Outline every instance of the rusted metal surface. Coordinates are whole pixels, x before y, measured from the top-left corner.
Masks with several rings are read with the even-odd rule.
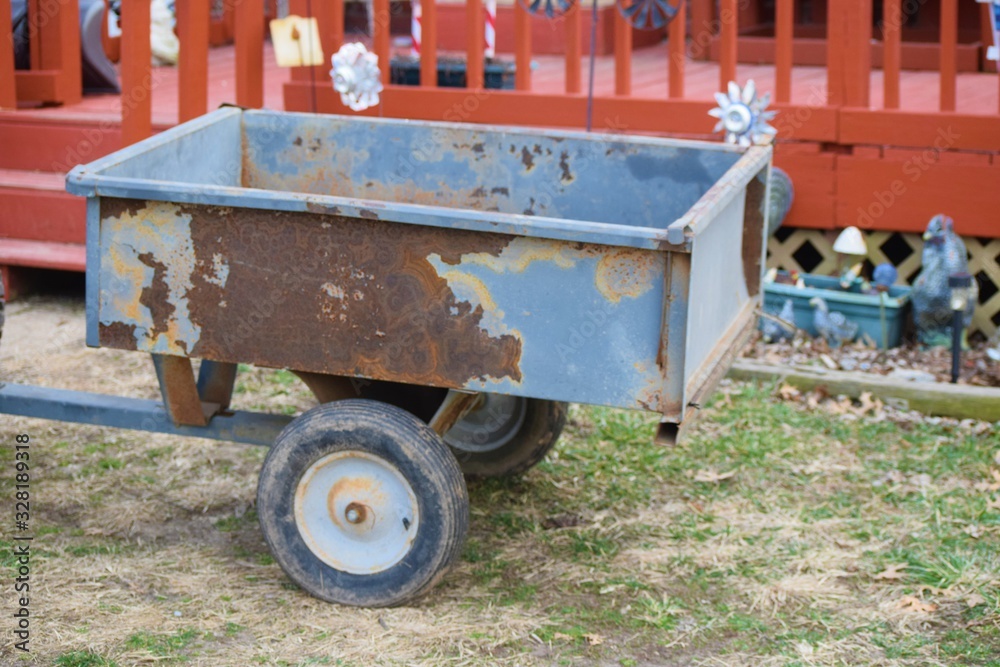
[[[205,409],[199,397],[190,359],[185,357],[162,355],[154,355],[153,360],[163,399],[169,415],[175,425],[205,426],[208,422]]]
[[[747,183],[745,197],[742,252],[745,282],[749,295],[759,295],[765,260],[765,230],[770,198],[767,191],[769,179],[770,165],[769,164]]]
[[[679,421],[684,413],[684,368],[688,303],[687,299],[691,268],[690,255],[685,253],[668,253],[664,280],[664,295],[660,342],[657,359],[662,375],[663,389],[658,410],[666,418]]]
[[[661,421],[654,439],[656,443],[665,446],[673,446],[682,441],[704,403],[712,394],[736,358],[752,337],[757,325],[755,313],[752,307],[740,313],[730,331],[718,343],[714,352],[715,364],[705,369],[706,373],[695,380],[695,387],[687,398],[687,403],[678,418]]]
[[[295,375],[303,381],[317,400],[321,404],[352,398],[359,398],[359,389],[352,383],[352,379],[347,377],[301,371],[294,371]]]
[[[99,337],[102,346],[289,368],[310,373],[342,375],[452,388],[526,391],[522,354],[527,336],[563,335],[563,359],[585,377],[584,388],[613,387],[615,404],[658,410],[662,389],[654,342],[629,339],[631,332],[620,330],[618,339],[597,335],[598,328],[620,328],[613,321],[615,312],[641,313],[661,298],[664,255],[653,251],[398,224],[377,220],[108,199],[101,206],[103,265],[101,276]],[[614,345],[629,348],[630,368],[622,377],[609,379],[591,368],[606,363]],[[559,370],[550,353],[535,345],[536,384],[545,385]],[[578,322],[580,301],[589,306],[593,321]],[[656,329],[660,326],[655,310],[641,316]],[[541,279],[552,291],[537,293]]]
[[[754,147],[744,152],[723,146],[643,137],[611,136],[358,118],[354,119],[225,109],[71,172],[67,188],[100,201],[88,208],[88,239],[100,266],[89,267],[88,340],[109,347],[291,369],[324,401],[357,396],[395,402],[430,422],[449,389],[645,409],[680,422],[693,393],[725,358],[726,334],[758,296],[766,186],[754,178],[769,166],[771,147]],[[209,165],[193,157],[214,146]]]
[[[430,427],[441,436],[445,434],[473,408],[480,399],[480,395],[475,393],[454,391],[449,391],[439,408],[429,423]]]
[[[739,154],[681,142],[672,144],[635,137],[598,137],[568,133],[555,135],[518,129],[397,122],[387,134],[386,120],[329,118],[322,123],[304,122],[295,115],[252,114],[244,116],[246,144],[243,156],[243,185],[277,191],[341,196],[382,202],[415,204],[663,229],[713,186],[738,159]]]
[[[202,361],[199,368],[197,388],[198,394],[203,402],[217,405],[224,410],[230,406],[238,366],[234,363],[218,362],[206,359]]]
[[[237,217],[232,210],[110,200],[102,215],[108,237],[108,276],[129,276],[131,285],[121,293],[102,292],[101,346],[119,345],[120,315],[132,326],[137,349],[230,361],[249,360],[269,366],[388,379],[435,386],[462,386],[471,379],[505,378],[520,381],[520,341],[514,334],[491,336],[480,327],[483,311],[457,299],[427,258],[432,255],[453,266],[464,253],[496,255],[511,239],[496,235],[403,226],[375,221],[244,211]],[[326,345],[329,339],[350,344]]]

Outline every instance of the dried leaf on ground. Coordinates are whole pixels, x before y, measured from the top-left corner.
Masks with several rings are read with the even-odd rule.
[[[778,393],[779,397],[783,400],[795,400],[801,397],[801,393],[799,389],[789,384],[785,383],[779,388]]]
[[[994,492],[1000,489],[1000,469],[991,469],[989,478],[985,481],[976,484],[975,488],[981,491]]]
[[[862,392],[859,398],[860,405],[858,409],[859,414],[863,415],[868,413],[877,414],[882,411],[883,405],[880,400],[872,396],[871,392]]]
[[[927,603],[914,596],[908,595],[898,600],[896,604],[897,608],[907,611],[926,613],[934,612],[938,609],[938,605],[931,603]]]
[[[986,600],[983,596],[977,593],[974,593],[966,596],[965,601],[969,608],[973,608],[979,605],[985,604]]]
[[[765,343],[762,339],[747,347],[743,356],[782,366],[822,367],[866,374],[885,376],[897,371],[914,373],[931,381],[950,382],[951,360],[950,350],[943,347],[923,349],[918,345],[910,343],[887,350],[880,350],[858,343],[831,349],[823,339],[810,340],[797,337],[792,341]],[[1000,387],[1000,364],[989,357],[988,352],[991,348],[982,343],[973,344],[973,349],[963,351],[960,384]]]
[[[963,530],[964,533],[975,539],[977,539],[982,536],[983,532],[981,526],[973,524],[965,527]]]
[[[719,473],[711,469],[704,470],[700,470],[695,473],[693,479],[698,482],[715,483],[731,478],[736,474],[735,470],[724,473]]]
[[[894,564],[890,565],[883,571],[873,576],[874,579],[889,580],[895,580],[902,579],[906,574],[902,571],[907,568],[908,564],[903,563],[901,564]]]
[[[602,636],[595,634],[587,633],[583,635],[589,645],[593,646],[603,644],[605,640]]]

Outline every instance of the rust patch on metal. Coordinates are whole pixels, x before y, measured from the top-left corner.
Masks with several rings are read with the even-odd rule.
[[[340,215],[341,211],[340,207],[336,205],[330,205],[318,202],[313,199],[306,200],[306,210],[313,213],[325,215]]]
[[[509,378],[520,382],[521,341],[515,335],[492,335],[483,327],[484,309],[459,300],[428,260],[432,254],[455,266],[468,254],[498,256],[514,237],[497,234],[405,225],[376,220],[274,211],[187,206],[183,211],[191,217],[191,237],[196,259],[188,297],[191,320],[202,333],[190,356],[331,374],[359,376],[424,385],[459,388],[474,380]],[[211,281],[212,257],[218,254],[232,259],[225,288]]]
[[[149,337],[154,339],[159,335],[168,331],[170,319],[177,308],[169,301],[169,287],[166,280],[167,268],[165,264],[155,259],[151,253],[142,253],[137,256],[141,263],[153,269],[153,278],[150,285],[143,287],[140,297],[139,302],[150,310],[153,322]],[[177,341],[182,344],[185,341]]]
[[[561,183],[566,184],[572,183],[575,179],[569,167],[569,155],[567,151],[561,151],[559,165],[562,172],[560,179]]]
[[[624,297],[637,298],[653,287],[653,282],[661,271],[662,260],[657,254],[642,250],[619,248],[601,254],[597,267],[595,282],[598,291],[612,303],[617,303]]]
[[[102,347],[106,347],[133,351],[137,349],[135,334],[136,324],[126,324],[122,322],[113,322],[109,324],[100,323],[99,328],[99,342]]]
[[[362,526],[370,529],[376,522],[378,518],[372,506],[366,503],[378,505],[385,505],[388,501],[380,485],[367,478],[342,478],[333,484],[327,495],[327,510],[331,519],[335,524],[344,528],[351,526]],[[338,511],[338,506],[346,497],[349,501],[342,511]],[[351,510],[355,511],[353,517],[349,514]],[[368,502],[360,502],[359,498]]]
[[[534,159],[532,154],[526,146],[522,148],[521,155],[521,160],[525,167],[527,172],[530,172],[534,167]]]
[[[480,398],[480,394],[457,392],[449,392],[434,416],[428,424],[434,431],[443,436],[461,419],[470,411]]]
[[[154,355],[163,396],[167,409],[174,423],[180,425],[203,426],[209,423],[200,400],[190,358],[166,355]]]
[[[742,255],[746,285],[750,296],[756,296],[760,291],[763,245],[763,231],[765,224],[763,205],[766,194],[766,183],[760,178],[761,174],[767,174],[766,168],[759,175],[749,181],[746,187],[744,217]]]
[[[125,215],[135,216],[145,207],[146,202],[142,200],[111,198],[103,197],[100,201],[100,216],[102,220],[106,219],[110,217],[119,218]]]

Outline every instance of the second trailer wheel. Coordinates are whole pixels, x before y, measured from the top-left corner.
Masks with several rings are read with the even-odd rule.
[[[481,404],[471,411],[445,434],[444,440],[452,450],[464,473],[472,477],[494,477],[520,474],[540,462],[556,443],[565,424],[568,407],[567,403],[495,394],[484,394]]]

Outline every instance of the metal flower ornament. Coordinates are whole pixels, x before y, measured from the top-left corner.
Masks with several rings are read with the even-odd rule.
[[[543,16],[550,19],[561,17],[571,9],[575,4],[575,0],[517,0],[522,8],[530,14],[537,16]]]
[[[332,57],[332,68],[330,72],[334,88],[341,96],[342,103],[354,111],[362,111],[379,103],[379,94],[383,89],[377,55],[368,51],[363,44],[355,42],[343,45]]]
[[[745,147],[766,142],[766,137],[775,135],[778,131],[768,123],[778,112],[765,110],[770,101],[770,92],[758,98],[754,80],[749,80],[743,90],[734,82],[728,83],[728,95],[720,92],[714,93],[719,106],[710,110],[709,115],[719,119],[713,131],[725,130],[727,142]]]
[[[649,30],[662,28],[673,20],[679,11],[678,0],[617,0],[618,10],[630,25],[638,29]]]

